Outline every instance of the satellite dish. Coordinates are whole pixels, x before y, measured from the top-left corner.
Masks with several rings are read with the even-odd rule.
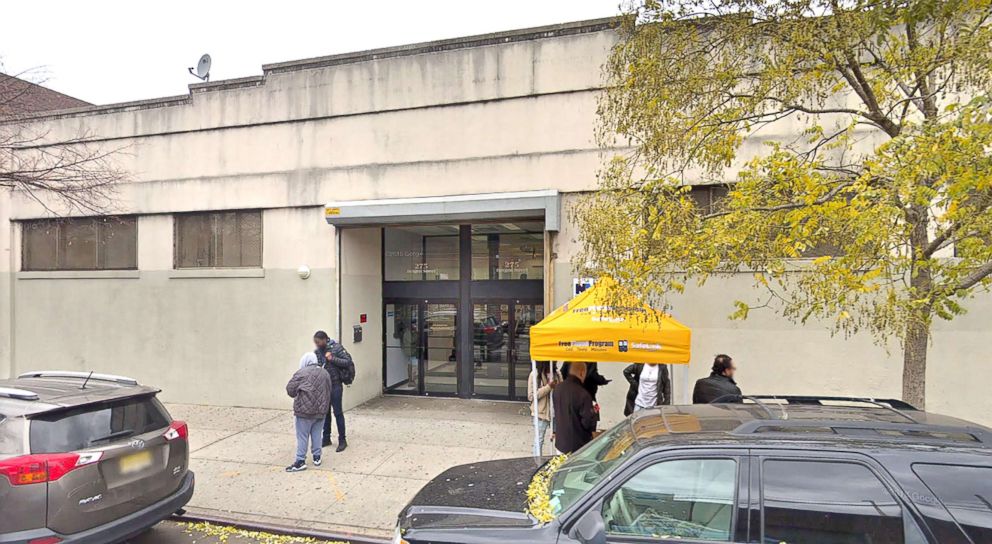
[[[204,81],[209,81],[209,73],[212,61],[209,54],[203,54],[200,58],[195,68],[192,67],[188,68],[189,72],[196,77]]]

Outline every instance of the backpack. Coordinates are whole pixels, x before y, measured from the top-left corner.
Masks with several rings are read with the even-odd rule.
[[[341,343],[331,341],[333,342],[330,346],[333,355],[336,347],[347,356],[348,362],[347,368],[337,368],[338,374],[341,380],[344,385],[352,385],[356,375],[356,368],[351,356]]]

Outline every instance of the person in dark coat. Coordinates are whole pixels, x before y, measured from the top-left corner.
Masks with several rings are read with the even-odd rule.
[[[733,403],[742,402],[742,392],[733,378],[736,370],[736,366],[731,357],[725,354],[716,355],[713,365],[711,375],[696,382],[693,394],[693,404],[724,403]]]
[[[624,369],[623,373],[629,384],[629,388],[623,415],[628,416],[638,409],[656,406],[672,404],[671,382],[667,365],[659,364],[646,365],[642,363],[634,363]],[[642,387],[642,373],[645,379]]]
[[[586,376],[583,382],[583,387],[589,392],[592,398],[594,409],[596,413],[597,420],[599,420],[599,407],[597,397],[599,387],[609,384],[612,380],[607,379],[598,372],[598,363],[584,363],[586,367]],[[562,368],[562,375],[563,379],[567,379],[571,363],[565,362]]]
[[[587,377],[586,363],[573,363],[568,377],[556,387],[555,392],[552,396],[554,409],[555,429],[554,442],[556,450],[561,453],[568,454],[575,452],[591,440],[597,424],[596,414],[593,409],[593,398],[582,384]]]
[[[330,339],[325,331],[317,331],[314,336],[315,352],[319,365],[329,374],[332,384],[330,407],[323,423],[323,440],[322,445],[326,447],[332,445],[331,432],[331,417],[335,420],[339,438],[338,446],[335,451],[340,453],[347,448],[345,419],[342,406],[344,385],[341,376],[341,371],[348,369],[354,364],[352,357],[340,343]]]
[[[595,403],[597,400],[598,387],[611,383],[612,380],[607,379],[598,372],[598,363],[584,363],[587,370],[585,379],[582,386],[590,393]],[[573,363],[567,362],[563,365],[561,373],[564,380],[569,375],[570,367]]]

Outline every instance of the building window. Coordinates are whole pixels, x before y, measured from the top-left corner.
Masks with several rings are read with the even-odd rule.
[[[519,223],[484,224],[472,225],[472,280],[517,280],[522,279],[539,280],[544,278],[544,224],[539,222],[523,222]]]
[[[689,197],[694,201],[696,206],[703,215],[711,214],[720,211],[720,204],[722,200],[726,198],[729,193],[730,185],[699,185],[690,187]]]
[[[384,229],[384,271],[385,281],[411,281],[458,280],[460,275],[459,260],[459,225],[432,225],[413,227],[390,227]]]
[[[260,210],[180,214],[175,216],[174,266],[178,269],[189,268],[233,268],[262,267],[262,222]]]
[[[137,221],[135,217],[100,217],[26,221],[22,225],[22,271],[122,270],[137,270]]]

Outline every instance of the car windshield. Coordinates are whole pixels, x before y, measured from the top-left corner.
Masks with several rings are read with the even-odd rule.
[[[624,421],[597,438],[570,456],[551,478],[549,493],[550,501],[553,511],[556,515],[572,506],[576,501],[606,478],[635,451],[635,438],[631,430],[629,422]]]

